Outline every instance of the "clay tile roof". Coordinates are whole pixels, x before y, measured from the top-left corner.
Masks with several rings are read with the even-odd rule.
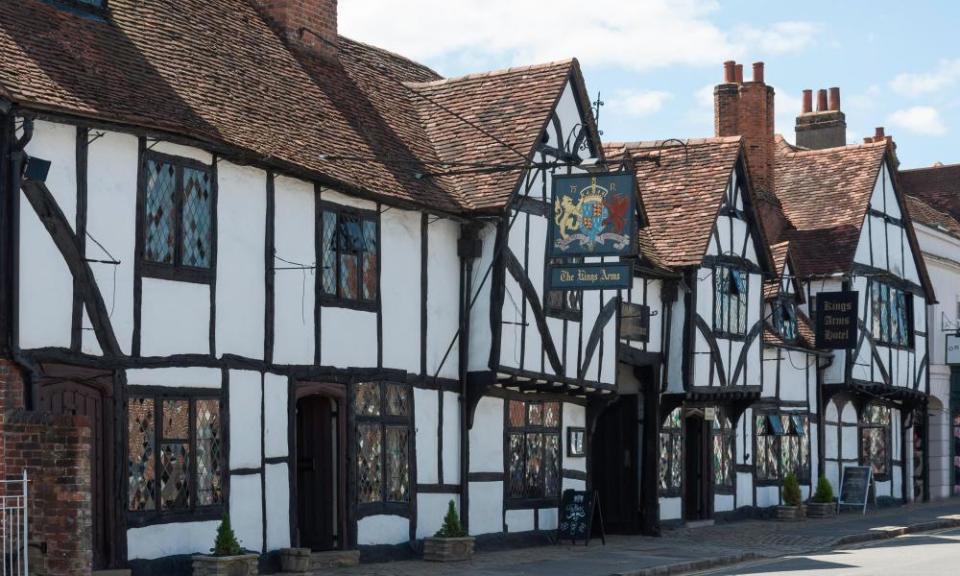
[[[730,174],[736,165],[741,149],[741,138],[729,137],[686,140],[686,147],[671,141],[664,143],[659,141],[619,143],[604,143],[604,151],[608,164],[624,159],[635,169],[637,188],[649,225],[640,232],[641,248],[652,248],[653,253],[643,255],[659,259],[658,264],[671,267],[695,266],[702,262]],[[659,166],[649,159],[660,157]]]
[[[791,346],[805,348],[812,351],[816,350],[815,345],[815,335],[811,320],[801,311],[797,310],[797,337],[796,341],[789,344],[783,340],[779,334],[769,321],[765,323],[763,332],[764,342],[771,345],[782,346]]]
[[[901,170],[897,176],[904,193],[922,200],[931,207],[951,215],[955,219],[960,220],[960,163],[951,165],[939,165],[927,168],[905,170]]]
[[[924,225],[960,239],[960,222],[948,213],[937,210],[921,199],[910,195],[906,195],[907,210],[914,222]]]
[[[459,151],[431,142],[437,131],[423,121],[422,101],[414,89],[401,83],[430,83],[441,78],[428,68],[391,53],[341,37],[339,62],[297,57],[269,27],[247,0],[110,0],[108,14],[103,18],[81,15],[40,0],[0,1],[0,95],[22,107],[184,136],[239,155],[245,159],[302,175],[355,194],[447,212],[459,212],[472,207],[465,199],[467,192],[494,198],[484,185],[501,185],[497,179],[475,185],[475,190],[459,190],[456,183],[436,178],[416,178],[416,173],[435,169],[441,153],[447,161]],[[465,106],[503,90],[500,106],[511,109],[510,122],[526,127],[545,122],[550,115],[540,103],[555,100],[568,70],[547,67],[554,73],[535,74],[525,92],[512,74],[487,76],[482,94],[459,89],[453,80],[444,97]],[[483,161],[515,162],[515,156],[503,147],[474,136],[470,141],[484,148]],[[537,139],[534,128],[509,134],[528,151]],[[498,124],[490,107],[477,120],[478,124]],[[503,135],[509,131],[506,126],[495,126]]]

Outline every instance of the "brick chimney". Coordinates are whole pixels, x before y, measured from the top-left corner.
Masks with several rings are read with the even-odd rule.
[[[337,0],[250,0],[262,16],[291,48],[324,59],[336,59],[338,48]]]
[[[829,91],[822,89],[818,91],[816,111],[811,110],[812,90],[803,90],[803,103],[801,113],[796,119],[796,144],[801,147],[812,149],[821,149],[846,146],[846,128],[845,115],[840,109],[840,91],[838,87],[831,87]]]
[[[743,136],[751,181],[757,189],[769,192],[774,190],[774,89],[764,83],[764,63],[758,62],[753,64],[753,77],[751,81],[743,81],[742,66],[732,61],[724,62],[724,82],[716,86],[714,92],[715,116],[715,135],[720,136],[733,136],[738,135]]]

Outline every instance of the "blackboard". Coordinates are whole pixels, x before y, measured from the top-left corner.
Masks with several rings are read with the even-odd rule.
[[[839,505],[851,505],[862,506],[865,512],[867,502],[869,495],[872,478],[872,467],[844,467],[840,490]]]
[[[588,545],[592,530],[594,512],[597,508],[598,504],[595,492],[577,491],[568,488],[562,495],[559,513],[558,541],[568,539],[574,542],[581,539]],[[601,538],[605,545],[605,539],[601,512],[600,516]]]

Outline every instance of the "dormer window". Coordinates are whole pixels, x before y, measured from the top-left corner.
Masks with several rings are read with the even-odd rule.
[[[773,317],[775,328],[782,339],[787,342],[793,342],[797,337],[797,320],[795,303],[788,297],[779,297],[774,303],[773,308]]]

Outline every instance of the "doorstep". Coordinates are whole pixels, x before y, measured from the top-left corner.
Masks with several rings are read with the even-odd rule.
[[[94,570],[91,574],[91,576],[131,576],[131,569],[109,569],[107,570]]]
[[[707,527],[715,525],[715,520],[711,519],[701,520],[689,521],[685,522],[684,527],[687,528],[700,528]]]

